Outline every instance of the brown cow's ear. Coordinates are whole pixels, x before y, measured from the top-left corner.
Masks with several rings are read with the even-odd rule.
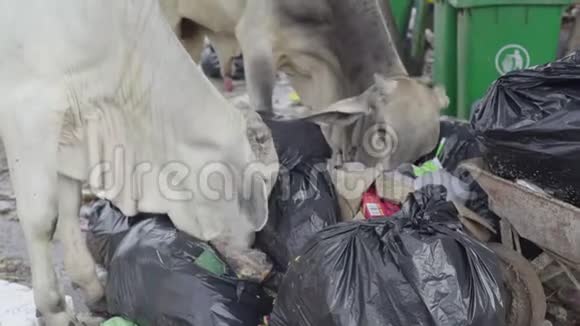
[[[321,111],[317,111],[316,113],[305,116],[303,119],[314,122],[320,125],[335,125],[344,126],[349,125],[357,121],[361,117],[369,113],[368,105],[363,95],[347,99],[340,101]]]

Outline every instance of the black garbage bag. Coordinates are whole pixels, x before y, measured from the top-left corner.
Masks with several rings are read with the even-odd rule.
[[[505,325],[504,288],[498,259],[492,251],[463,232],[454,205],[443,200],[447,196],[442,186],[428,186],[409,196],[400,212],[392,218],[344,223],[332,226],[317,234],[304,251],[291,265],[281,285],[272,316],[272,326],[291,326],[416,325]]]
[[[462,162],[471,159],[483,157],[473,129],[471,125],[468,121],[449,119],[441,119],[440,138],[446,138],[445,144],[439,158],[444,169],[450,172],[467,186],[471,196],[465,203],[465,207],[476,213],[497,229],[499,228],[499,218],[489,207],[488,200],[488,196],[485,192],[469,172],[458,165]]]
[[[278,179],[270,196],[269,205],[269,219],[263,230],[257,234],[255,246],[270,256],[274,263],[274,270],[281,274],[286,272],[288,263],[301,251],[306,243],[318,232],[328,226],[338,223],[339,210],[337,196],[331,179],[327,170],[326,159],[330,157],[331,152],[318,126],[312,123],[301,121],[276,121],[264,115],[264,120],[271,129],[275,145],[281,165]],[[270,284],[275,290],[277,286],[278,280]]]
[[[439,159],[443,167],[448,171],[455,171],[461,162],[482,156],[474,133],[469,122],[450,118],[445,118],[440,121],[440,139],[445,138],[445,143],[439,156]]]
[[[281,120],[269,113],[259,112],[264,122],[271,130],[273,140],[278,156],[283,163],[289,166],[293,166],[300,162],[305,162],[315,160],[325,160],[331,157],[332,151],[325,139],[320,127],[314,123],[303,120]]]
[[[88,223],[88,231],[86,234],[87,245],[96,263],[107,269],[115,250],[130,228],[130,221],[123,213],[108,200],[97,200],[91,204],[87,215]]]
[[[314,164],[302,163],[292,166],[282,165],[278,181],[271,194],[269,204],[269,219],[265,227],[256,237],[256,247],[268,254],[275,264],[275,270],[282,273],[286,272],[288,263],[301,252],[304,246],[314,235],[328,226],[338,223],[339,209],[336,194],[326,168],[325,162],[314,162]]]
[[[240,54],[233,59],[232,78],[232,79],[237,80],[244,80],[245,78],[245,73],[244,66],[243,55]]]
[[[580,52],[576,52],[561,60],[525,70],[511,72],[501,77],[493,84],[475,112],[472,123],[485,160],[494,174],[509,179],[521,179],[530,181],[564,201],[580,206],[580,124]]]
[[[158,216],[146,218],[132,226],[115,249],[109,265],[106,293],[109,314],[121,316],[142,326],[233,326],[258,325],[262,317],[270,312],[272,307],[272,299],[265,294],[259,285],[237,279],[234,273],[212,247],[177,230],[166,216]]]
[[[207,77],[214,78],[221,78],[221,72],[220,63],[216,52],[212,45],[208,45],[210,46],[205,47],[201,55],[201,66],[202,70]]]
[[[222,78],[221,73],[221,67],[219,59],[215,50],[213,46],[209,45],[210,46],[205,47],[201,55],[201,68],[205,75],[211,78]],[[243,55],[239,55],[234,57],[232,61],[232,79],[237,80],[245,80],[245,75],[243,59]]]

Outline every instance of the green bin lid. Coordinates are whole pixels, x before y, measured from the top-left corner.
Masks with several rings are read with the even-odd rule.
[[[490,6],[505,6],[509,5],[514,6],[514,5],[518,6],[537,5],[554,5],[563,6],[572,4],[578,2],[578,0],[447,0],[452,7],[461,8],[479,7]]]

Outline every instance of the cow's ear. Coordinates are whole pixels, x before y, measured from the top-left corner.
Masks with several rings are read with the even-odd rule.
[[[357,121],[361,117],[369,113],[369,109],[367,101],[365,100],[363,96],[358,96],[340,101],[321,111],[303,117],[303,119],[322,125],[335,125],[344,126],[349,125]]]
[[[444,109],[448,107],[450,103],[450,101],[446,93],[445,87],[437,85],[433,89],[435,100],[438,105],[438,109],[440,110]]]

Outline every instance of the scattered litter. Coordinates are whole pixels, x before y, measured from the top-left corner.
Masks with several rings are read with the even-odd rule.
[[[376,185],[377,194],[382,198],[387,198],[398,203],[398,201],[392,197],[385,196],[385,194],[394,195],[405,190],[398,189],[396,182],[385,184],[381,175],[381,171],[374,168],[365,168],[361,163],[348,162],[339,167],[331,167],[331,176],[337,192],[340,210],[340,221],[350,221],[356,218],[364,219],[364,215],[360,211],[364,193],[374,184]],[[409,193],[404,193],[404,197]]]
[[[20,258],[8,257],[0,258],[0,279],[5,281],[17,283],[26,285],[30,285],[31,275],[30,267]]]
[[[393,202],[383,199],[379,197],[376,191],[375,185],[373,185],[363,194],[362,203],[362,207],[361,209],[364,215],[365,219],[380,218],[385,217],[389,217],[395,214],[400,210],[400,206]]]
[[[295,104],[301,104],[301,99],[297,92],[295,91],[294,91],[290,93],[289,96],[290,101]]]
[[[443,168],[443,166],[440,161],[439,158],[443,149],[445,145],[446,138],[442,138],[439,143],[434,158],[428,161],[423,163],[419,166],[413,165],[413,172],[414,176],[418,177],[438,171]]]

